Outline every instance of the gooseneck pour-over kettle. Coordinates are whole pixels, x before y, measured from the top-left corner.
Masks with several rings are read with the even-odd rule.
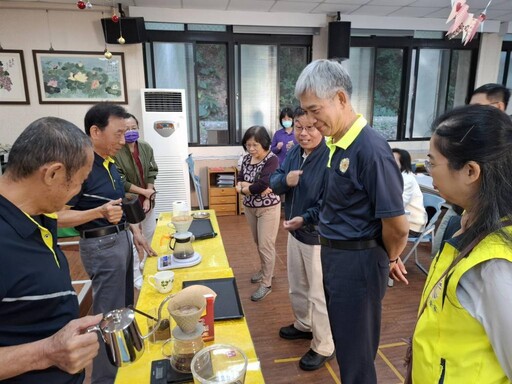
[[[135,319],[135,311],[149,317],[150,316],[138,310],[129,308],[116,309],[107,313],[99,324],[88,328],[87,332],[97,331],[102,335],[110,362],[117,367],[121,367],[126,366],[138,360],[140,356],[144,353],[144,340],[154,333],[159,327],[162,320],[161,313],[164,304],[174,296],[170,295],[163,300],[158,309],[158,317],[156,326],[145,335],[141,335],[139,328]]]

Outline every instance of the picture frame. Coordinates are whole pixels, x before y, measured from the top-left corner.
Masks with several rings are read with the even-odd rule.
[[[36,72],[39,104],[93,104],[104,101],[122,104],[128,104],[124,58],[124,53],[112,53],[112,58],[106,59],[103,52],[57,51],[47,51],[33,50],[34,67]]]
[[[24,59],[23,52],[22,50],[14,50],[0,49],[0,104],[30,104]]]

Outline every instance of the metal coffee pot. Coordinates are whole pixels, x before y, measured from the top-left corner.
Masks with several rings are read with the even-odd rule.
[[[98,331],[105,343],[105,345],[110,362],[117,367],[124,367],[138,360],[144,352],[144,340],[153,334],[159,327],[162,320],[161,313],[164,304],[174,296],[170,295],[163,300],[158,309],[158,315],[157,324],[146,335],[142,335],[135,319],[135,312],[140,313],[147,317],[154,318],[134,308],[124,308],[111,311],[106,314],[99,324],[88,328],[87,332]]]

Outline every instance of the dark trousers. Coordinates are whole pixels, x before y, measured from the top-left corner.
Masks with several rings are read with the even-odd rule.
[[[374,362],[379,344],[380,333],[382,302],[387,286],[389,270],[389,262],[387,254],[382,247],[378,247],[362,250],[342,250],[321,246],[321,255],[324,287],[330,324],[336,350],[336,355],[340,370],[340,376],[343,384],[377,384]]]

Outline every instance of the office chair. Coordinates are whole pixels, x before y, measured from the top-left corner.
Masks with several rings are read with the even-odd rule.
[[[445,201],[444,199],[436,195],[428,193],[423,193],[423,203],[428,216],[428,219],[425,228],[418,237],[409,237],[407,242],[413,242],[412,248],[409,251],[402,259],[404,265],[414,252],[415,263],[422,272],[428,275],[428,271],[418,260],[417,248],[420,243],[430,242],[432,245],[435,229],[435,225],[441,213],[441,208]]]

